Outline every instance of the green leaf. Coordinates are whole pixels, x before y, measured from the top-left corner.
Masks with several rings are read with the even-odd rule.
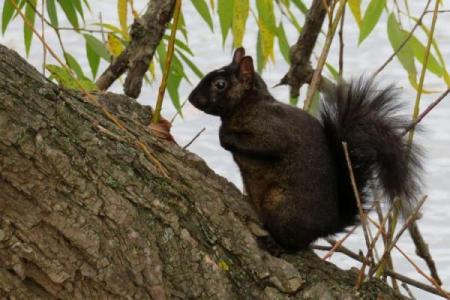
[[[54,27],[58,27],[59,25],[57,12],[55,2],[55,0],[47,0],[46,5],[47,3],[47,13],[49,17],[50,21],[50,22]]]
[[[96,78],[97,73],[100,62],[100,57],[93,49],[87,41],[86,42],[86,52],[88,60],[91,70],[94,79],[95,78]]]
[[[46,65],[46,69],[51,73],[51,78],[53,78],[57,81],[59,85],[64,87],[70,89],[80,90],[80,84],[83,89],[87,91],[91,91],[96,90],[95,84],[90,80],[86,78],[82,78],[79,80],[74,79],[72,75],[64,68],[56,65]]]
[[[281,22],[280,22],[278,27],[277,34],[279,46],[281,52],[286,62],[290,63],[290,51],[289,42],[288,42],[284,28]]]
[[[260,72],[262,71],[265,66],[264,57],[263,59],[262,50],[261,35],[259,31],[257,36],[256,55],[256,59],[257,71]]]
[[[28,22],[24,23],[24,39],[26,54],[27,58],[29,55],[33,33],[32,29],[33,27],[34,29],[35,17],[35,9],[37,2],[37,0],[28,0],[25,7],[25,17]],[[32,28],[30,28],[31,24]]]
[[[276,22],[274,11],[274,4],[273,6],[274,1],[270,0],[256,0],[256,5],[258,13],[259,21],[263,23],[267,30],[274,34],[277,31]]]
[[[7,27],[13,16],[15,11],[15,8],[12,3],[11,0],[4,0],[3,8],[2,13],[2,34],[4,34],[7,28]]]
[[[193,53],[187,44],[182,41],[178,39],[176,39],[175,42],[176,48],[180,49],[186,52],[191,55],[193,55]],[[167,35],[166,35],[162,38],[167,41],[171,38]]]
[[[111,58],[109,53],[105,46],[102,42],[92,35],[88,34],[83,34],[84,37],[86,41],[95,53],[105,60],[109,62],[110,62]]]
[[[394,13],[391,13],[388,18],[388,22],[387,26],[388,36],[390,42],[395,52],[400,47],[407,37],[407,34],[405,33],[396,19]],[[410,43],[406,43],[401,50],[397,53],[397,57],[404,69],[408,72],[411,83],[412,79],[416,77],[417,72],[414,61],[414,53],[409,44]]]
[[[426,47],[413,35],[408,42],[411,47],[413,50],[415,56],[420,62],[423,66],[426,51]],[[444,73],[444,70],[437,60],[430,51],[428,58],[427,69],[438,76],[438,77],[442,77]],[[410,33],[406,31],[405,31],[404,32],[406,36]]]
[[[77,78],[81,79],[85,77],[81,67],[75,58],[70,53],[66,52],[65,51],[64,56],[65,58],[67,63],[71,70],[73,70],[77,76]]]
[[[74,8],[75,8],[77,12],[78,11],[79,14],[82,18],[84,23],[84,14],[81,2],[80,0],[72,0]]]
[[[246,23],[249,13],[249,0],[234,0],[233,13],[234,17],[232,22],[233,42],[233,47],[237,48],[238,47],[242,46],[242,43],[245,31]]]
[[[172,102],[178,113],[182,116],[181,104],[180,104],[178,88],[183,77],[184,76],[175,70],[180,67],[175,63],[176,57],[174,56],[168,79],[167,85],[167,89],[171,98]],[[166,47],[165,43],[160,43],[157,48],[157,52],[159,57],[159,62],[161,70],[164,71],[165,64],[166,58]]]
[[[128,41],[128,28],[127,24],[128,6],[128,1],[126,0],[118,0],[117,4],[117,8],[119,20],[119,22],[123,36],[127,38]]]
[[[361,27],[362,20],[361,11],[361,0],[347,0],[349,8],[350,8],[351,12],[355,19],[359,27]]]
[[[371,0],[365,12],[361,23],[359,39],[358,43],[361,44],[366,37],[370,34],[375,27],[379,20],[386,3],[386,0]]]
[[[110,31],[117,34],[122,35],[122,30],[118,27],[114,25],[106,23],[93,23],[93,25],[101,27]]]
[[[208,25],[213,32],[213,23],[209,9],[207,3],[206,4],[205,0],[191,0],[192,3],[201,16],[205,21]]]
[[[340,76],[339,77],[339,72],[330,64],[326,62],[326,67],[335,80],[339,80]]]
[[[176,50],[181,59],[183,60],[194,73],[198,78],[203,78],[204,75],[196,65],[185,55],[180,51],[178,49]]]
[[[71,0],[58,0],[58,2],[62,8],[67,18],[73,27],[74,29],[78,30],[79,28],[78,16],[77,16],[74,4]]]
[[[236,0],[218,0],[218,4],[217,8],[222,35],[222,44],[224,45],[228,34],[230,29],[231,29],[233,18],[233,13],[234,1]]]
[[[304,14],[306,14],[308,11],[308,9],[306,5],[300,0],[292,0],[292,1],[297,8]]]

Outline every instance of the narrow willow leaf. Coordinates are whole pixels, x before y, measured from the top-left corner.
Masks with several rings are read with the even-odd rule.
[[[292,0],[292,1],[297,8],[304,14],[306,14],[308,12],[308,8],[307,7],[303,2],[302,0]]]
[[[47,0],[46,5],[47,3],[47,13],[49,17],[50,21],[50,22],[54,27],[58,27],[59,22],[58,21],[58,16],[56,8],[55,0]]]
[[[94,79],[95,78],[96,78],[97,73],[100,62],[100,56],[95,52],[87,41],[86,42],[86,52],[88,60],[91,70]]]
[[[274,11],[274,4],[273,6],[274,1],[270,0],[256,0],[256,5],[258,13],[259,21],[264,24],[265,28],[274,34],[276,33],[277,29],[276,25],[276,21]]]
[[[262,71],[265,65],[264,66],[264,61],[262,53],[262,52],[261,33],[259,31],[257,36],[256,55],[256,61],[257,71],[260,72]]]
[[[180,51],[177,48],[177,53],[180,57],[194,73],[198,78],[202,78],[204,75],[196,65],[185,55]]]
[[[407,37],[407,34],[403,31],[394,14],[392,12],[388,18],[387,30],[389,40],[395,52],[398,49]],[[412,83],[416,81],[416,76],[417,72],[414,61],[414,53],[409,44],[410,43],[406,43],[401,50],[397,53],[397,57],[403,67],[409,75],[410,82]]]
[[[258,21],[260,36],[260,47],[262,58],[262,63],[261,67],[264,68],[269,58],[273,58],[274,44],[274,38],[277,33],[276,21],[275,18],[273,2],[272,0],[256,0],[256,4],[258,13]]]
[[[15,11],[15,8],[10,0],[4,0],[3,8],[2,13],[2,34],[4,34],[7,28],[7,27],[13,16]]]
[[[79,29],[79,25],[78,18],[75,8],[72,1],[62,0],[58,0],[58,2],[62,8],[67,18],[73,27],[77,30]]]
[[[193,55],[193,53],[187,44],[182,41],[178,39],[176,39],[175,42],[176,48],[177,48],[186,52],[191,55]],[[166,41],[167,41],[171,38],[167,35],[166,35],[162,38]]]
[[[87,43],[89,44],[93,51],[97,53],[100,57],[109,62],[111,58],[109,53],[105,46],[102,42],[92,35],[88,34],[83,34],[84,37]]]
[[[71,0],[73,3],[73,5],[76,10],[82,18],[82,19],[84,23],[84,14],[82,4],[80,0]]]
[[[374,29],[380,18],[384,7],[386,3],[386,0],[371,0],[364,14],[361,24],[360,29],[360,33],[358,43],[361,44],[362,42],[372,31]]]
[[[110,31],[116,34],[122,35],[122,30],[118,27],[112,24],[106,23],[93,23],[93,25],[101,27]]]
[[[351,12],[357,23],[360,28],[361,26],[362,21],[361,8],[361,0],[347,0],[349,8],[350,8]]]
[[[450,86],[450,77],[447,70],[446,63],[441,52],[439,48],[439,46],[435,38],[433,38],[432,41],[432,45],[435,52],[437,56],[437,58],[442,67],[443,71],[443,79],[445,83],[449,86]],[[421,28],[425,34],[429,37],[431,33],[429,29],[423,22],[419,22],[418,18],[410,16],[410,18],[419,23]]]
[[[176,58],[174,57],[173,63],[169,75],[167,85],[167,89],[171,98],[172,102],[178,113],[182,116],[181,106],[179,98],[178,88],[183,77],[183,75],[178,72],[174,71],[175,67],[174,68]],[[164,72],[165,63],[166,59],[166,46],[163,42],[158,45],[157,50],[161,71]]]
[[[46,65],[46,69],[50,72],[51,76],[50,77],[56,80],[60,86],[65,88],[70,89],[80,90],[80,87],[86,91],[92,91],[97,89],[96,85],[89,79],[84,77],[77,80],[73,78],[73,77],[65,68],[55,65]]]
[[[37,2],[37,0],[28,0],[25,7],[25,17],[27,21],[26,24],[24,21],[24,39],[26,54],[27,58],[29,55],[33,34],[32,28],[34,27],[36,13],[35,15],[35,9]],[[32,27],[30,29],[30,24]]]
[[[155,63],[153,58],[151,62],[149,65],[149,71],[151,75],[151,80],[148,80],[149,82],[150,83],[154,81],[156,77]]]
[[[179,75],[173,75],[169,81],[168,79],[167,89],[171,98],[173,104],[180,116],[183,117],[182,113],[182,109],[180,101],[179,92],[179,88],[181,81],[183,77]]]
[[[413,50],[415,56],[423,66],[424,60],[426,52],[426,47],[413,35],[408,42],[410,46]],[[431,52],[428,54],[428,58],[427,69],[439,77],[442,77],[444,73],[444,70],[432,53]],[[406,35],[410,34],[406,31],[404,31],[405,35]]]
[[[232,24],[233,40],[233,44],[234,48],[242,46],[242,43],[245,31],[246,23],[249,13],[249,0],[235,0],[233,8],[233,16],[234,16]]]
[[[73,70],[77,76],[77,78],[81,79],[85,77],[81,67],[77,61],[75,57],[73,57],[70,53],[66,52],[64,55],[66,61],[71,70]]]
[[[117,5],[118,14],[120,27],[123,35],[128,41],[128,28],[127,24],[128,6],[128,1],[126,0],[118,0]]]
[[[275,35],[266,27],[265,23],[260,23],[260,35],[261,53],[263,62],[262,65],[262,69],[260,70],[263,70],[268,60],[268,59],[273,57],[274,47],[274,39]]]
[[[114,34],[110,33],[108,33],[107,44],[107,50],[108,50],[110,55],[114,57],[118,57],[123,51],[124,50],[124,46],[120,39],[115,36]]]
[[[290,50],[289,43],[287,39],[285,31],[282,23],[280,22],[278,27],[277,34],[279,47],[283,57],[284,58],[286,62],[290,63]]]
[[[77,85],[75,80],[72,76],[65,68],[55,65],[46,65],[46,69],[50,72],[51,76],[51,78],[54,78],[58,83],[61,86],[72,89],[78,89],[78,85]]]
[[[236,0],[218,0],[217,8],[221,30],[222,36],[222,44],[224,45],[230,29],[231,29],[233,17],[233,13],[234,1]]]
[[[205,0],[191,0],[192,3],[201,16],[205,21],[208,25],[213,32],[213,23],[211,15],[207,4]]]
[[[339,77],[339,72],[332,65],[328,63],[326,63],[326,67],[335,80],[339,80],[340,76]]]

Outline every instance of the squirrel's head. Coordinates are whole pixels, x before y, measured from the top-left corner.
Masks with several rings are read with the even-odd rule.
[[[266,86],[261,77],[255,72],[251,56],[245,56],[245,51],[242,47],[235,50],[231,64],[217,70],[211,72],[205,76],[191,93],[188,99],[195,107],[209,114],[220,116],[225,114],[238,107],[247,93],[255,89],[263,87],[266,90]]]

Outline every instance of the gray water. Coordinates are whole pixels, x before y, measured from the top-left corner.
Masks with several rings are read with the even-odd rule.
[[[415,139],[423,146],[427,157],[424,163],[426,169],[424,194],[428,194],[428,201],[424,204],[423,217],[419,223],[422,233],[429,245],[446,289],[450,290],[450,227],[448,223],[450,219],[450,188],[449,184],[450,172],[450,96],[427,116],[423,122],[425,132]],[[187,144],[204,126],[207,130],[188,148],[202,157],[215,172],[225,177],[242,189],[240,174],[230,155],[220,147],[218,139],[219,120],[195,109],[188,103],[183,110],[184,118],[177,118],[172,129],[173,134],[180,145]],[[372,73],[388,58],[392,51],[386,35],[385,21],[381,21],[368,39],[359,48],[357,44],[358,30],[350,14],[347,14],[345,32],[345,63],[344,78]],[[216,21],[215,33],[211,32],[192,7],[189,1],[185,1],[183,8],[190,34],[189,40],[191,48],[196,55],[193,60],[205,73],[211,70],[229,63],[232,54],[230,39],[222,49],[220,29]],[[404,112],[410,115],[415,98],[415,92],[406,80],[406,76],[400,64],[395,60],[383,72],[380,77],[384,83],[395,83],[404,90],[403,99],[408,105],[408,110]],[[115,1],[100,0],[92,2],[92,15],[87,17],[87,24],[97,22],[99,13],[102,13],[103,21],[117,24]],[[447,31],[450,26],[450,13],[442,13],[438,19],[436,37],[440,45],[442,53],[448,64],[450,55],[450,36]],[[62,36],[66,47],[78,59],[86,73],[90,74],[84,51],[84,41],[76,34],[68,33]],[[1,43],[17,51],[24,56],[21,21],[17,20],[10,25],[6,35],[0,38]],[[275,85],[290,67],[282,59],[276,46],[276,63],[269,65],[263,76],[269,86]],[[394,252],[395,271],[427,283],[398,252]],[[256,26],[251,16],[247,25],[247,34],[243,44],[249,54],[255,55]],[[399,245],[423,270],[427,270],[421,260],[415,256],[413,245],[407,233],[400,241]],[[158,80],[151,86],[146,86],[139,99],[141,103],[153,105],[157,94]],[[343,244],[356,252],[360,249],[365,249],[362,231],[358,230]],[[35,38],[29,60],[38,70],[42,70],[42,48]],[[425,88],[442,92],[445,88],[441,79],[427,73]],[[359,267],[358,263],[339,254],[335,254],[331,260],[342,268]],[[288,90],[285,86],[270,90],[279,100],[288,99]],[[426,1],[410,1],[412,12],[418,17]],[[287,26],[286,30],[290,44],[296,41],[298,34],[292,27]],[[438,297],[413,289],[417,299],[441,299]],[[330,52],[330,62],[337,66],[338,57],[337,42]],[[440,94],[423,95],[421,109],[425,107]],[[171,118],[175,112],[168,100],[162,112],[167,118]],[[46,33],[48,41],[55,49],[59,49],[54,34],[48,29]],[[188,95],[192,86],[184,83],[179,91],[183,101]],[[147,1],[135,1],[137,7],[142,9]],[[117,83],[111,90],[121,93],[121,87]],[[425,24],[431,24],[431,13],[424,20]],[[323,42],[322,40],[315,52],[318,56]],[[70,26],[65,20],[60,20],[61,26]],[[303,23],[303,17],[298,13],[299,23]],[[191,80],[195,83],[199,80],[191,75]],[[413,24],[404,23],[409,29]],[[105,64],[101,64],[100,71],[105,68]],[[447,2],[444,8],[450,8]],[[1,8],[4,0],[0,0]]]

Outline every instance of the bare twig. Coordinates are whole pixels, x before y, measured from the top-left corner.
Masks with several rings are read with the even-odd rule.
[[[428,292],[437,295],[442,296],[442,295],[437,289],[416,280],[410,278],[403,275],[387,269],[385,272],[389,277],[395,278],[405,283],[410,285]]]
[[[418,26],[422,24],[422,21],[431,2],[431,0],[428,0],[425,6],[425,8],[423,12],[405,39],[388,59],[384,62],[382,66],[381,66],[374,72],[374,76],[378,75],[393,59],[403,48],[411,38],[412,37],[414,32],[417,28]]]
[[[404,135],[405,135],[412,129],[416,127],[418,123],[420,123],[425,116],[436,106],[444,99],[447,97],[450,92],[450,88],[449,88],[435,100],[408,126],[405,130],[403,134]]]
[[[450,293],[444,290],[434,279],[423,272],[405,252],[401,250],[398,246],[394,245],[394,246],[408,261],[416,270],[416,271],[424,277],[433,284],[436,289],[440,294],[442,296],[447,299],[450,299]]]
[[[195,135],[191,141],[186,144],[183,148],[184,150],[188,148],[202,133],[207,129],[205,128],[202,129]]]
[[[332,256],[333,254],[336,250],[337,249],[342,246],[342,243],[354,232],[357,227],[358,226],[353,226],[353,228],[347,232],[347,233],[343,238],[336,242],[336,241],[329,239],[326,240],[330,242],[334,241],[333,245],[334,245],[329,251],[322,259],[325,260]]]
[[[416,97],[413,114],[413,121],[417,119],[419,112],[419,107],[422,94],[423,90],[423,86],[426,73],[431,47],[433,41],[433,37],[438,13],[437,13],[439,6],[439,0],[435,0],[435,9],[432,20],[431,26],[428,37],[428,40],[424,57],[422,68],[418,85]],[[408,137],[408,144],[412,143],[414,133],[414,129],[410,129]]]
[[[346,142],[342,142],[343,147],[351,182],[354,194],[357,204],[359,212],[361,224],[362,224],[366,245],[368,252],[367,256],[373,259],[372,251],[367,225],[366,214],[363,209],[361,200],[353,170],[352,164],[348,150],[347,144]],[[366,265],[367,259],[363,261],[358,278],[356,285],[356,288],[359,288],[362,281],[364,277],[364,272]]]
[[[339,78],[340,76],[342,79],[343,74],[344,64],[344,32],[345,12],[345,6],[343,11],[342,16],[340,23],[340,27],[338,35],[339,35]]]
[[[334,20],[330,20],[329,29],[327,33],[326,40],[324,45],[315,70],[314,71],[312,79],[309,87],[307,93],[307,97],[305,101],[304,108],[308,112],[312,105],[312,100],[315,93],[319,85],[322,71],[327,59],[328,55],[332,42],[334,36],[341,17],[343,13],[346,2],[346,0],[340,0],[339,7]]]
[[[389,242],[389,243],[380,259],[380,260],[369,274],[369,276],[372,276],[384,262],[387,256],[391,251],[394,247],[403,233],[416,218],[417,215],[420,209],[427,198],[427,196],[424,196],[418,203],[417,205],[410,215],[405,221],[402,227],[397,234],[393,240]]]

